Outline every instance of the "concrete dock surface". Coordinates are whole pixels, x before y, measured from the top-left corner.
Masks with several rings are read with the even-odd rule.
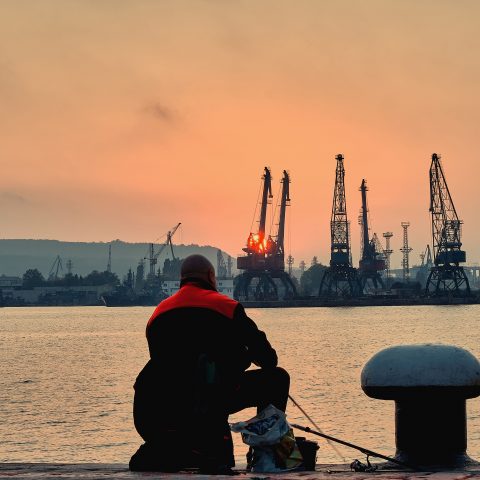
[[[127,464],[60,464],[38,463],[2,463],[0,467],[0,478],[5,479],[9,478],[30,480],[50,478],[61,479],[103,480],[114,479],[127,479],[131,480],[144,478],[151,479],[165,479],[198,480],[206,478],[221,480],[236,478],[240,480],[265,480],[269,479],[282,480],[362,480],[374,477],[381,477],[381,480],[418,480],[422,479],[435,480],[453,480],[480,479],[480,464],[462,470],[417,472],[393,470],[378,470],[374,473],[356,472],[350,471],[349,465],[325,465],[317,464],[316,471],[281,473],[249,473],[240,470],[238,476],[211,476],[185,472],[175,473],[147,472],[129,472]]]

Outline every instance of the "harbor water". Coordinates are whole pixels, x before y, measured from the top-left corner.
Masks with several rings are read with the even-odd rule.
[[[141,441],[134,428],[132,418],[133,382],[148,358],[145,330],[146,322],[153,309],[149,307],[121,308],[85,307],[5,308],[0,310],[0,462],[87,462],[126,463]],[[360,389],[360,372],[366,361],[377,351],[390,345],[433,342],[457,345],[467,349],[480,359],[480,305],[458,306],[252,309],[247,312],[266,333],[278,353],[281,365],[289,371],[292,380],[291,393],[326,433],[389,455],[394,453],[394,402],[369,399]],[[467,402],[469,455],[480,460],[480,397]],[[334,463],[342,461],[329,446],[321,441],[318,463]],[[299,409],[289,404],[287,412],[290,421],[308,426]],[[246,448],[234,433],[237,466],[244,465]],[[346,461],[362,458],[361,453],[338,446]],[[255,413],[251,408],[232,417],[232,421],[247,419]]]

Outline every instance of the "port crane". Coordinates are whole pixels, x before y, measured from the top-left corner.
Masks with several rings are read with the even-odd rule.
[[[266,227],[267,209],[273,197],[272,193],[271,176],[271,170],[266,166],[262,178],[263,182],[261,206],[259,220],[259,225],[257,233],[251,232],[247,240],[247,246],[242,250],[247,253],[247,257],[238,257],[243,259],[238,267],[242,269],[264,269],[265,265],[265,252],[269,246],[269,240],[266,236]]]
[[[439,156],[434,152],[429,172],[430,186],[430,205],[433,245],[433,265],[428,276],[425,292],[427,296],[470,296],[470,285],[464,269],[460,264],[466,262],[466,252],[462,250],[461,233],[461,226],[463,222],[458,217],[445,177]]]
[[[51,281],[55,281],[59,279],[59,276],[62,271],[63,273],[63,264],[60,255],[57,255],[52,265],[48,275],[48,280]]]
[[[426,268],[431,268],[433,265],[433,261],[430,246],[428,243],[424,252],[420,253],[421,265],[419,266]]]
[[[273,280],[266,271],[265,252],[269,243],[266,237],[266,224],[267,208],[272,199],[271,172],[269,168],[265,166],[262,178],[260,213],[258,223],[258,232],[250,232],[247,239],[247,243],[243,250],[246,254],[237,258],[237,269],[244,271],[235,278],[234,298],[248,300],[249,296],[250,284],[254,278],[258,279],[255,294],[256,299],[276,299],[278,295],[277,288]]]
[[[294,258],[290,253],[287,258],[288,271],[289,275],[292,275],[292,273],[294,262]]]
[[[426,284],[430,271],[433,265],[433,260],[431,252],[430,246],[431,245],[427,244],[426,249],[419,254],[421,262],[416,274],[416,281],[422,285],[422,288],[424,288]]]
[[[383,256],[378,237],[375,234],[370,240],[369,235],[369,224],[367,200],[367,192],[368,190],[365,179],[363,179],[360,188],[362,204],[359,220],[361,227],[361,258],[359,264],[359,274],[360,288],[362,293],[369,291],[374,291],[380,288],[384,289],[385,286],[380,272],[385,271],[385,260]]]
[[[408,235],[408,227],[410,226],[410,222],[400,222],[403,230],[403,245],[400,250],[402,253],[402,257],[403,281],[407,284],[410,280],[410,273],[409,258],[410,254],[413,249],[409,246]]]
[[[277,233],[274,238],[270,237],[267,241],[266,260],[266,267],[272,278],[278,278],[284,287],[284,298],[292,298],[297,296],[296,288],[291,278],[290,274],[285,271],[285,236],[286,214],[286,209],[290,204],[290,174],[284,169],[281,181],[281,186],[280,207],[277,228]]]
[[[181,224],[181,222],[174,226],[171,230],[166,233],[166,240],[159,248],[155,253],[154,246],[154,242],[149,245],[148,257],[144,257],[144,259],[149,261],[149,278],[153,278],[155,275],[155,268],[158,261],[158,258],[163,251],[169,246],[170,246],[173,261],[177,260],[176,259],[173,248],[172,239],[177,230]]]
[[[330,265],[325,271],[320,284],[319,293],[319,297],[355,297],[360,295],[360,286],[357,271],[352,265],[351,249],[350,244],[350,226],[347,215],[347,211],[344,179],[345,177],[344,158],[342,154],[336,155],[336,173],[332,209],[330,225],[331,243],[331,254]]]
[[[237,268],[243,271],[235,280],[234,298],[249,300],[252,280],[256,280],[254,296],[258,300],[278,300],[278,288],[274,279],[279,279],[284,288],[284,298],[296,296],[296,290],[291,278],[285,270],[284,247],[286,208],[290,203],[289,189],[290,179],[288,172],[284,171],[281,182],[282,188],[278,226],[277,233],[274,238],[266,233],[266,225],[267,209],[273,197],[272,192],[272,180],[270,168],[265,167],[262,179],[260,213],[258,223],[258,231],[250,233],[247,239],[247,245],[243,250],[247,255],[237,257]]]

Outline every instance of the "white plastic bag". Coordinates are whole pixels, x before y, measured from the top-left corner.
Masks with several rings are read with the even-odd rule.
[[[272,405],[270,405],[254,417],[247,421],[243,422],[239,422],[231,425],[232,432],[242,433],[242,441],[253,448],[252,457],[252,471],[265,473],[270,472],[279,472],[297,468],[302,464],[303,459],[294,438],[293,432],[286,419],[285,413]]]
[[[288,432],[290,428],[287,422],[285,413],[272,405],[271,404],[254,417],[246,421],[236,423],[231,425],[231,431],[243,434],[242,435],[243,442],[251,446],[268,446],[277,444],[284,435]]]

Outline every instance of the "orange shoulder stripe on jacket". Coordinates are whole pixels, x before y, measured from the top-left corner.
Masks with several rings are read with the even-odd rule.
[[[193,284],[186,284],[180,288],[180,290],[170,297],[160,302],[147,323],[147,330],[155,318],[161,314],[174,309],[181,308],[206,308],[217,312],[229,318],[233,318],[234,312],[238,302],[225,295],[213,290],[209,290],[201,288]]]

